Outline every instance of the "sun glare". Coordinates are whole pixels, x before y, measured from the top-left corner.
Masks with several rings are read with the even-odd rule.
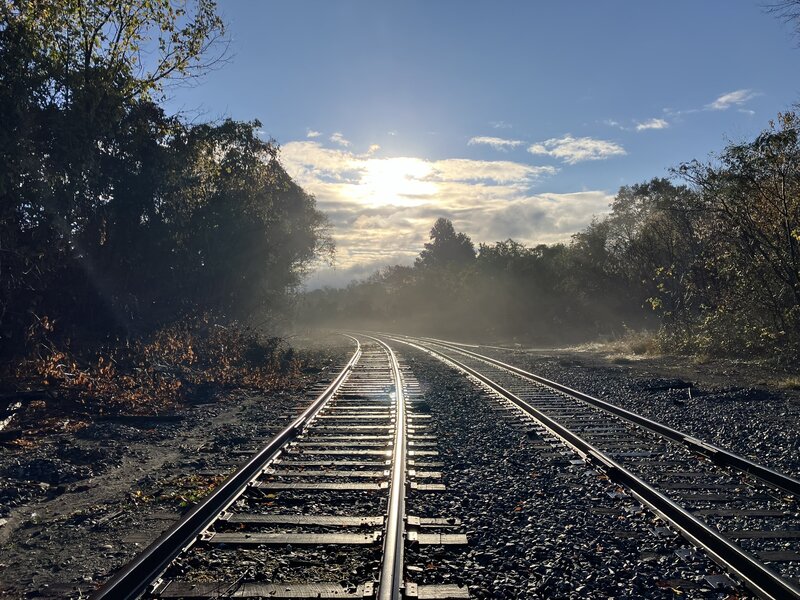
[[[401,206],[417,206],[423,204],[438,191],[435,182],[425,180],[433,171],[430,164],[423,160],[415,158],[401,157],[400,158],[372,159],[365,160],[363,173],[359,182],[350,188],[349,195],[355,200],[365,205],[374,207],[390,205]]]

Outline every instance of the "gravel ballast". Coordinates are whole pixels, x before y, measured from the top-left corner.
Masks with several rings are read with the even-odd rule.
[[[431,415],[423,436],[434,436],[438,456],[418,458],[436,465],[416,469],[441,472],[445,492],[408,491],[408,515],[457,519],[461,522],[449,531],[466,533],[468,546],[406,545],[406,577],[414,583],[467,585],[473,598],[749,598],[747,594],[728,586],[718,567],[675,534],[604,475],[588,465],[534,423],[461,374],[424,353],[396,343],[396,352],[420,383],[422,395],[414,410]],[[0,594],[4,597],[77,597],[90,592],[140,551],[312,399],[300,391],[261,395],[236,391],[234,400],[194,407],[175,419],[147,422],[96,422],[77,434],[55,436],[32,451],[0,454],[2,485],[0,539]],[[768,464],[784,470],[798,469],[797,405],[779,395],[750,390],[694,388],[688,400],[688,381],[655,377],[632,379],[625,367],[581,367],[562,357],[494,350],[494,356],[752,457],[756,449]],[[373,547],[353,552],[336,548],[242,549],[232,553],[212,552],[216,561],[199,569],[193,551],[176,562],[177,572],[195,581],[232,581],[242,577],[263,583],[335,578],[350,586],[375,578],[381,560]],[[316,508],[327,514],[382,514],[386,505],[362,494],[342,503],[342,494],[319,494]],[[307,512],[306,501],[284,493],[240,500],[253,512],[272,511],[278,502],[282,513]],[[341,362],[352,349],[339,344],[322,353]],[[779,420],[793,420],[774,437],[764,437]],[[323,369],[308,379],[326,380]]]
[[[575,356],[556,356],[534,352],[514,351],[480,348],[479,352],[617,405],[749,458],[754,461],[800,479],[800,399],[794,394],[753,385],[702,385],[685,378],[652,376],[625,365],[599,365]]]
[[[719,568],[690,547],[601,474],[576,460],[564,447],[543,437],[529,421],[501,408],[497,400],[455,371],[442,369],[442,364],[421,352],[403,349],[403,357],[422,385],[434,419],[446,492],[409,500],[409,514],[461,518],[470,543],[467,549],[459,551],[427,546],[410,550],[408,559],[418,583],[450,583],[467,585],[475,598],[727,598],[731,590],[714,590],[705,577],[720,574]]]

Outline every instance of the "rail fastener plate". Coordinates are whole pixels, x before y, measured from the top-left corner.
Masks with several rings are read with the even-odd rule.
[[[415,543],[421,545],[459,545],[463,546],[468,545],[468,539],[465,533],[422,533],[415,531],[409,531],[407,534],[407,540],[411,543]]]
[[[437,492],[446,490],[446,486],[442,484],[434,483],[426,483],[411,482],[409,485],[411,490],[422,492]]]
[[[461,520],[456,518],[424,517],[410,515],[406,517],[406,521],[409,527],[420,527],[424,528],[429,527],[441,528],[460,526],[461,524]]]
[[[459,586],[454,584],[432,585],[418,585],[414,583],[407,582],[405,585],[404,596],[408,598],[416,598],[420,600],[449,600],[466,599],[470,598],[469,591],[467,586]]]

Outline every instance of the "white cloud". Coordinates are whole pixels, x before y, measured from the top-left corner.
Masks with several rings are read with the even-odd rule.
[[[527,150],[532,154],[553,156],[569,164],[575,164],[579,162],[593,160],[602,160],[615,156],[626,155],[625,148],[614,142],[586,137],[576,138],[568,134],[560,138],[552,138],[530,146]]]
[[[369,147],[366,154],[370,155],[375,153],[376,152],[381,149],[381,146],[377,144],[373,144],[369,146]]]
[[[514,161],[475,160],[460,158],[430,160],[414,157],[381,157],[368,153],[359,154],[345,148],[327,148],[319,141],[303,140],[286,143],[281,149],[280,160],[290,175],[305,189],[316,196],[319,208],[327,214],[333,226],[332,234],[337,244],[336,269],[320,269],[309,281],[310,286],[344,283],[355,276],[363,276],[386,264],[411,264],[426,240],[431,226],[439,216],[451,219],[458,230],[467,232],[475,242],[492,242],[512,237],[528,244],[568,241],[571,234],[585,227],[595,214],[606,212],[611,198],[599,190],[565,194],[538,193],[535,188],[544,178],[557,172],[557,167],[532,165]]]
[[[510,140],[497,137],[485,136],[477,136],[472,138],[468,141],[468,145],[488,145],[496,150],[505,151],[510,148],[514,148],[523,144],[523,142],[519,140]]]
[[[508,161],[485,161],[465,159],[445,159],[432,162],[434,177],[444,181],[490,181],[503,184],[524,183],[530,183],[544,176],[556,174],[557,169],[551,166],[534,166]]]
[[[498,129],[508,129],[512,128],[512,125],[504,121],[500,120],[501,121],[493,121],[489,123],[493,128]]]
[[[302,186],[305,181],[312,181],[321,177],[341,180],[347,173],[358,169],[358,162],[353,154],[348,151],[343,150],[323,148],[319,142],[313,141],[296,141],[284,144],[281,148],[281,160],[292,176],[298,180]]]
[[[749,89],[742,89],[724,94],[720,96],[715,100],[707,105],[706,106],[707,109],[716,110],[726,110],[732,106],[737,105],[741,105],[748,101],[759,94]]]
[[[555,174],[558,170],[552,166],[536,166],[510,161],[491,161],[453,158],[433,161],[410,157],[376,158],[367,153],[360,156],[348,150],[325,148],[317,141],[297,141],[285,144],[281,150],[281,161],[290,173],[301,185],[340,184],[358,185],[373,180],[377,184],[389,186],[394,179],[400,188],[403,182],[433,184],[452,184],[458,182],[485,182],[492,185],[531,185],[542,177]]]
[[[315,138],[320,136],[323,134],[319,131],[314,130],[310,129],[307,129],[306,137],[309,138]]]
[[[335,132],[330,136],[329,140],[343,147],[349,147],[351,143],[345,138],[341,132]]]
[[[666,120],[658,118],[653,118],[646,121],[637,123],[635,127],[636,131],[641,131],[655,129],[662,129],[666,128],[670,125]]]

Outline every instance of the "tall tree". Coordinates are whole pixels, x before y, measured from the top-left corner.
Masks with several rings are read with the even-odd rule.
[[[467,235],[461,232],[457,233],[451,221],[444,218],[438,218],[430,232],[430,242],[424,244],[424,248],[415,262],[416,267],[425,268],[455,266],[465,266],[474,261],[476,255],[473,243]]]
[[[681,166],[677,172],[697,188],[709,223],[702,231],[707,269],[720,281],[716,294],[708,303],[715,320],[727,330],[729,339],[755,346],[775,344],[800,345],[800,117],[788,112],[753,141],[728,146],[715,163],[690,162]]]
[[[0,198],[0,353],[20,348],[30,324],[45,321],[65,338],[92,335],[107,336],[147,330],[186,314],[211,310],[240,318],[281,303],[317,254],[332,250],[324,216],[316,210],[315,199],[296,185],[280,165],[277,146],[258,137],[259,122],[188,125],[164,112],[158,100],[168,81],[198,75],[220,56],[209,49],[220,40],[224,29],[211,0],[5,0],[0,6]]]

